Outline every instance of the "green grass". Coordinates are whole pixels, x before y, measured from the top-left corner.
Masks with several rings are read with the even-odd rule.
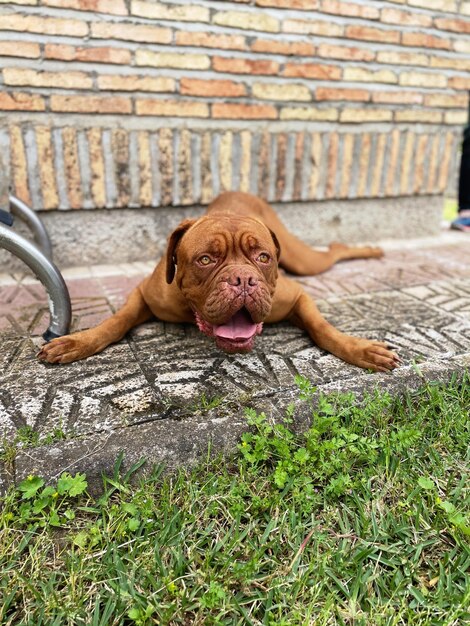
[[[197,469],[164,476],[159,468],[135,485],[130,482],[135,467],[123,476],[119,459],[113,476],[104,479],[104,495],[96,501],[86,495],[86,477],[64,474],[54,487],[46,487],[39,477],[29,477],[6,496],[0,519],[0,624],[4,625],[59,626],[224,625],[314,626],[329,625],[462,625],[470,618],[469,477],[470,471],[469,432],[470,381],[468,377],[445,387],[429,384],[420,392],[398,400],[380,393],[359,403],[350,395],[324,397],[312,412],[312,428],[303,435],[295,435],[288,429],[295,410],[289,410],[285,424],[272,425],[266,417],[247,411],[252,430],[242,437],[237,455],[230,459],[206,459]],[[298,380],[301,397],[309,404],[315,390],[304,380]]]

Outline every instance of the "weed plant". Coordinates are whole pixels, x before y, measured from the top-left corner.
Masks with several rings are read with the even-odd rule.
[[[98,500],[88,496],[86,476],[63,474],[53,487],[35,475],[27,478],[5,497],[0,518],[0,624],[7,626],[68,626],[225,625],[308,626],[337,625],[392,626],[398,625],[447,626],[466,624],[470,618],[470,480],[469,424],[470,382],[468,378],[445,387],[431,383],[422,391],[396,400],[380,392],[359,402],[351,395],[324,396],[314,403],[315,390],[305,379],[297,379],[302,400],[311,404],[311,427],[303,434],[294,434],[289,427],[296,414],[291,407],[283,424],[274,424],[264,415],[247,410],[251,430],[242,437],[237,455],[230,459],[208,457],[197,468],[168,475],[158,468],[133,482],[141,463],[124,472],[121,457],[116,464],[114,475],[103,478],[104,493]]]

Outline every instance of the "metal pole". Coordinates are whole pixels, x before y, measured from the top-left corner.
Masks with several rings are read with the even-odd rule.
[[[15,196],[9,196],[10,208],[10,213],[24,222],[32,232],[37,245],[46,257],[51,261],[53,258],[52,245],[48,234],[42,222],[35,212],[26,204]]]
[[[9,228],[0,223],[0,248],[4,248],[20,258],[34,273],[44,286],[47,292],[50,315],[50,324],[43,336],[46,341],[69,333],[71,318],[71,305],[69,293],[64,280],[56,266],[32,243]]]

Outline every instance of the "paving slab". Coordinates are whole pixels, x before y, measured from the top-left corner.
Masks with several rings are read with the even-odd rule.
[[[6,449],[17,446],[16,457],[0,468],[0,488],[33,472],[52,480],[63,471],[87,471],[94,490],[99,488],[101,471],[110,471],[121,450],[127,466],[145,456],[152,463],[164,462],[170,468],[195,462],[211,443],[212,451],[232,451],[241,433],[247,428],[243,412],[247,405],[280,420],[289,404],[295,403],[298,426],[309,422],[309,409],[299,401],[294,377],[299,374],[309,379],[321,391],[354,391],[357,395],[378,388],[395,394],[421,386],[424,380],[445,380],[461,374],[470,366],[470,240],[466,234],[445,232],[438,238],[401,242],[385,242],[386,254],[382,260],[342,262],[323,275],[297,279],[316,300],[325,318],[347,333],[387,341],[397,348],[405,364],[392,374],[374,374],[347,364],[315,346],[304,332],[287,323],[266,326],[252,353],[245,355],[225,355],[193,325],[177,325],[151,321],[133,330],[124,340],[89,359],[66,365],[49,365],[38,361],[36,355],[48,322],[47,300],[42,286],[31,277],[20,273],[0,275],[0,439]],[[128,292],[153,269],[154,262],[109,266],[97,266],[64,270],[73,305],[73,331],[96,325],[122,304]],[[17,442],[26,435],[37,437],[34,448]]]

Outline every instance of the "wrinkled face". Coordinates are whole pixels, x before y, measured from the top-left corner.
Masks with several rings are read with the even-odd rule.
[[[254,218],[230,215],[209,216],[200,219],[185,232],[175,249],[174,258],[177,265],[176,282],[194,312],[199,329],[208,336],[214,336],[219,347],[228,352],[246,352],[252,349],[255,337],[262,332],[262,323],[270,313],[277,276],[277,263],[279,251],[271,233],[263,224]]]

